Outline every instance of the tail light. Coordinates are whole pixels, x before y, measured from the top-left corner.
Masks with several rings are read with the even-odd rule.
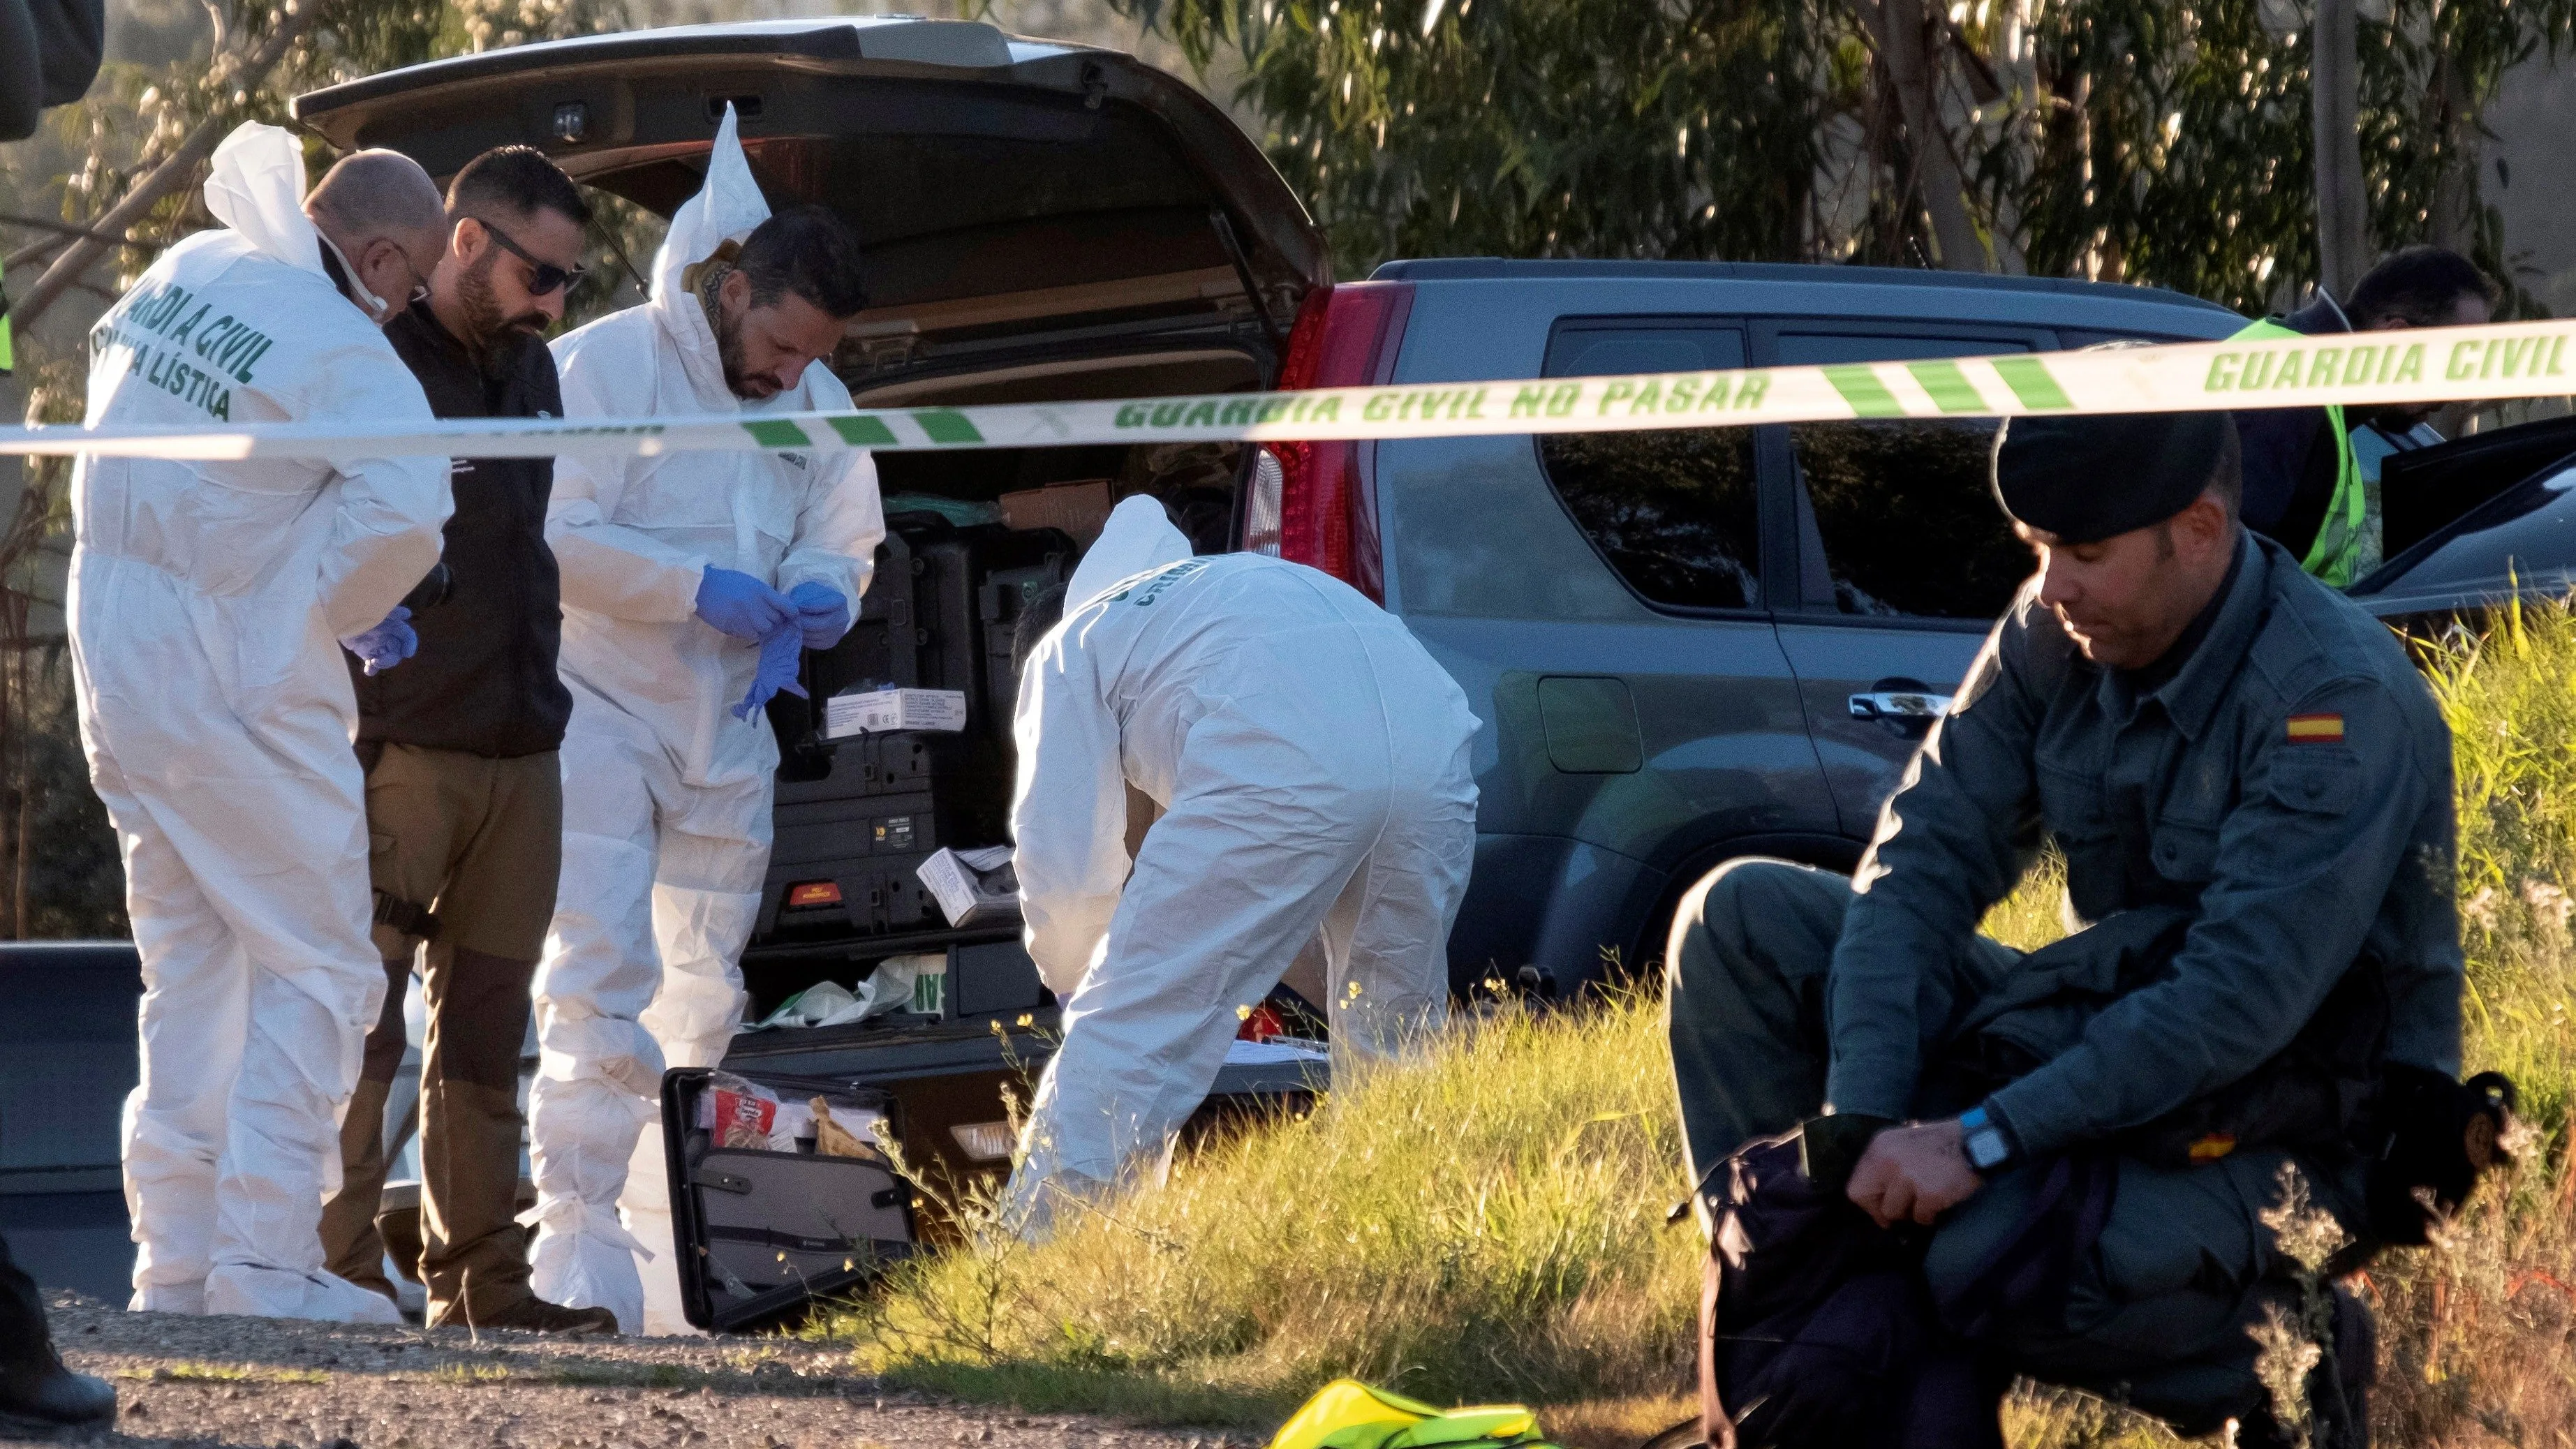
[[[1265,443],[1257,449],[1245,521],[1244,548],[1321,568],[1383,603],[1383,570],[1371,467],[1375,445],[1345,440]],[[1410,282],[1368,282],[1316,288],[1305,297],[1290,337],[1278,389],[1285,391],[1382,385],[1390,379],[1413,294]]]

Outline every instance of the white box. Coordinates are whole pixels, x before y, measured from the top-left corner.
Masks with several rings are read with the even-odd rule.
[[[962,731],[966,725],[967,704],[963,691],[896,688],[833,697],[826,702],[825,736],[830,739],[900,731]]]
[[[1007,845],[963,851],[943,848],[924,861],[916,873],[954,927],[962,927],[1019,915],[1018,883],[1010,868],[1012,849]]]

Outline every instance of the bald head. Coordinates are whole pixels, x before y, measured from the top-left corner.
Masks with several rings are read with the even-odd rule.
[[[447,240],[447,221],[442,194],[423,168],[408,157],[389,150],[373,149],[353,153],[339,160],[305,198],[304,210],[344,260],[358,286],[385,304],[381,311],[364,296],[351,299],[382,320],[400,307],[436,266]]]

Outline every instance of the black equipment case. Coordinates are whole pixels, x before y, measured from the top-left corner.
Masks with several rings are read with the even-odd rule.
[[[714,1134],[695,1126],[699,1100],[710,1088],[713,1071],[696,1068],[669,1070],[662,1084],[662,1116],[684,1316],[694,1326],[712,1332],[744,1331],[794,1321],[820,1299],[856,1291],[916,1248],[911,1189],[884,1160],[715,1146]],[[897,1106],[888,1094],[833,1079],[762,1075],[745,1078],[791,1102],[815,1097],[893,1120]]]

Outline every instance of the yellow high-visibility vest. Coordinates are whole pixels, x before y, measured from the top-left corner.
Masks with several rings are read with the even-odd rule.
[[[1274,1436],[1268,1449],[1552,1449],[1541,1436],[1533,1413],[1520,1405],[1481,1406],[1444,1410],[1347,1379],[1338,1379],[1318,1391]]]
[[[2337,452],[2336,483],[2314,541],[2302,561],[2302,569],[2329,585],[2340,589],[2351,582],[2361,546],[2367,508],[2366,487],[2353,452],[2343,409],[2338,404],[2324,407]],[[2268,319],[2257,321],[2235,334],[2233,340],[2266,340],[2295,338],[2305,336]]]

